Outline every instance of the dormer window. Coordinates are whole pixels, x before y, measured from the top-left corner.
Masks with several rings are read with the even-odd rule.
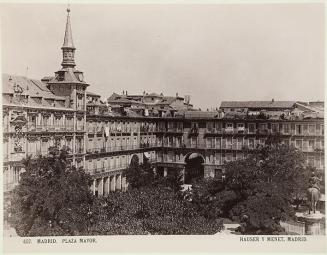
[[[83,81],[84,78],[82,73],[80,73],[76,74],[77,77],[80,82],[84,82]]]

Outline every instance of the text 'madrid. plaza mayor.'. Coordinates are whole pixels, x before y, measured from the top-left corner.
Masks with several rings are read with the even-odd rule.
[[[179,171],[184,174],[185,184],[189,181],[187,167],[198,167],[198,174],[205,178],[210,177],[223,178],[224,166],[227,162],[242,158],[250,151],[265,143],[267,139],[275,134],[279,134],[283,143],[289,144],[303,151],[307,164],[314,166],[320,171],[324,171],[324,102],[274,101],[223,101],[216,111],[202,111],[193,109],[189,96],[182,97],[177,94],[173,96],[144,92],[138,95],[129,95],[126,90],[121,94],[114,93],[104,102],[100,101],[100,96],[87,90],[90,85],[84,81],[83,72],[76,69],[74,60],[75,48],[73,41],[70,20],[70,10],[67,8],[67,22],[62,50],[63,56],[61,67],[53,77],[45,77],[40,80],[28,79],[27,77],[2,74],[3,88],[2,94],[3,110],[3,146],[4,190],[8,195],[18,182],[20,172],[24,170],[22,160],[28,156],[36,158],[40,155],[48,155],[48,147],[55,146],[61,148],[66,145],[69,149],[69,160],[77,167],[81,167],[92,176],[93,182],[91,189],[97,195],[104,195],[117,190],[126,190],[128,185],[123,174],[124,169],[128,168],[133,157],[138,157],[140,163],[147,160],[154,164],[157,174],[165,176],[171,171]]]

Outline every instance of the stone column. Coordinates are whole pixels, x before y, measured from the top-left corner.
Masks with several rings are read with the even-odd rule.
[[[96,179],[93,179],[93,195],[95,195],[96,187]]]
[[[322,220],[322,218],[317,219],[311,218],[306,218],[305,223],[305,234],[308,235],[320,235],[321,224],[320,226],[320,224]]]
[[[299,220],[304,222],[305,224],[305,234],[308,235],[321,235],[321,223],[324,217],[325,216],[318,211],[315,212],[317,213],[310,213],[312,214],[304,213],[297,213],[297,216]]]
[[[184,185],[185,183],[185,168],[184,166],[181,170],[182,178],[181,180]]]
[[[114,175],[109,177],[111,178],[111,183],[110,185],[111,187],[110,191],[115,191],[116,189],[116,176]]]
[[[166,166],[164,169],[164,174],[163,172],[164,177],[166,177],[168,173],[168,170]]]
[[[115,177],[117,178],[116,183],[116,188],[117,190],[121,190],[121,174],[119,174]]]
[[[127,187],[126,186],[126,177],[122,177],[122,190],[125,191],[126,191]]]
[[[107,186],[108,196],[110,192],[110,176],[108,176],[107,179]]]
[[[102,176],[100,183],[100,185],[99,185],[101,189],[101,192],[100,190],[99,195],[103,196],[104,194],[104,179]]]
[[[107,182],[108,184],[108,178],[106,177],[104,177],[104,181],[103,186],[104,186],[103,191],[104,189],[104,195],[103,193],[104,196],[108,195],[108,191],[107,186],[108,188]]]

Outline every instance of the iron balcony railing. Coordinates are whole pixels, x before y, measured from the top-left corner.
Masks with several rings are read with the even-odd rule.
[[[28,124],[27,127],[28,131],[33,132],[42,132],[53,131],[73,131],[74,129],[74,125],[40,125]],[[79,129],[83,130],[83,127],[77,127],[77,129]]]
[[[86,151],[88,153],[101,153],[110,152],[126,150],[132,150],[141,148],[145,148],[144,147],[137,145],[117,145],[115,146],[99,147],[87,148]]]
[[[164,127],[156,127],[155,130],[155,132],[166,132],[166,128]]]
[[[183,128],[173,127],[175,128],[168,128],[167,130],[168,134],[169,132],[176,133],[182,133],[183,132]]]
[[[117,165],[109,166],[105,166],[94,168],[87,169],[88,172],[92,174],[94,174],[106,172],[125,169],[130,165],[126,164],[115,164]]]

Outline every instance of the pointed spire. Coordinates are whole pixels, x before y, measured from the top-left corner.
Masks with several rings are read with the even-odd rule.
[[[67,11],[67,20],[66,24],[65,35],[64,39],[63,48],[73,48],[75,49],[73,42],[71,27],[70,18],[70,9],[68,6]]]
[[[63,53],[63,58],[62,67],[65,68],[73,68],[75,65],[74,58],[75,48],[73,43],[71,27],[70,20],[70,9],[68,5],[67,12],[67,19],[65,32],[64,43],[61,49],[62,49]]]

